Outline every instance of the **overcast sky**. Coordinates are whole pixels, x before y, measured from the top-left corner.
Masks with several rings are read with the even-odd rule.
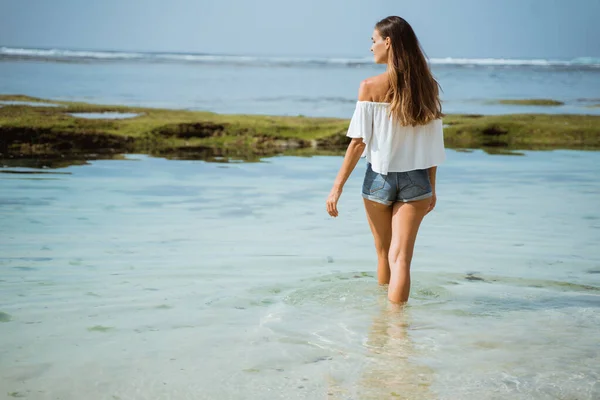
[[[411,23],[429,57],[561,58],[600,57],[600,0],[294,0],[69,0],[0,0],[0,45],[15,47],[53,47],[82,49],[187,52],[230,54],[318,56],[369,56],[370,38],[374,23],[387,15],[400,15]]]

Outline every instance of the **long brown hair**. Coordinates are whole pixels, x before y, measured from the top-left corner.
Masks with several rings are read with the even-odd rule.
[[[390,86],[386,95],[385,101],[390,103],[390,115],[402,125],[407,126],[423,125],[433,120],[442,117],[441,102],[439,96],[439,85],[431,73],[421,46],[412,28],[406,20],[397,16],[390,16],[378,22],[375,27],[383,39],[389,37],[391,42],[390,50],[388,54],[388,62],[387,73]]]

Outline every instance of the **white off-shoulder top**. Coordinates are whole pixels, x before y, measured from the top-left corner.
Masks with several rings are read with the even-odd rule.
[[[402,126],[388,115],[389,103],[365,101],[358,101],[348,129],[347,136],[353,138],[361,138],[366,145],[365,149],[361,157],[365,157],[372,165],[372,170],[378,173],[386,175],[390,172],[401,172],[427,168],[438,165],[445,161],[445,155],[442,119],[436,119],[425,125],[413,126]]]

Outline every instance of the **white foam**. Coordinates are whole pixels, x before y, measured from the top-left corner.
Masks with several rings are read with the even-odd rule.
[[[109,59],[128,59],[143,58],[146,56],[142,53],[111,52],[97,51],[82,51],[72,50],[50,49],[32,49],[16,48],[0,47],[0,55],[37,57],[48,58],[86,58]]]
[[[306,57],[268,57],[237,55],[200,54],[196,53],[157,53],[135,52],[78,50],[64,49],[35,49],[0,47],[0,57],[11,58],[55,59],[60,60],[66,59],[79,60],[83,59],[112,60],[140,60],[150,62],[183,62],[277,66],[286,66],[290,65],[299,66],[369,66],[373,65],[372,57],[348,58]],[[431,58],[430,63],[436,65],[495,66],[521,66],[574,67],[600,68],[600,58],[582,57],[569,60],[489,58],[464,58],[446,57],[444,58]]]

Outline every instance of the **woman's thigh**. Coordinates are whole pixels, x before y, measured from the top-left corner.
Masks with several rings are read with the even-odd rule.
[[[397,256],[401,254],[412,257],[414,246],[419,228],[422,221],[427,212],[431,199],[426,199],[407,202],[398,202],[394,203],[392,211],[392,223],[391,252]]]
[[[393,207],[388,205],[381,204],[381,203],[363,198],[364,202],[367,218],[375,240],[375,244],[378,249],[387,251],[389,248],[392,235],[392,213]]]

